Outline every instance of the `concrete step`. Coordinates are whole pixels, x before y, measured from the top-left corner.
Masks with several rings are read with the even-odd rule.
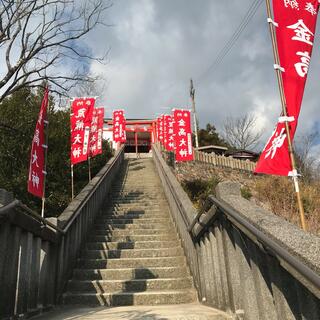
[[[163,278],[159,279],[144,279],[122,280],[83,280],[85,281],[77,280],[69,280],[68,285],[67,291],[70,292],[102,293],[125,292],[139,292],[159,290],[175,290],[188,289],[192,287],[192,279],[190,275],[189,277],[179,278],[171,278],[167,279]]]
[[[197,295],[195,289],[189,289],[187,290],[169,290],[146,292],[132,292],[110,293],[96,294],[98,293],[78,293],[80,294],[65,293],[63,296],[63,300],[64,304],[92,305],[107,306],[116,306],[139,305],[153,305],[174,304],[191,303],[197,301]]]
[[[127,185],[123,187],[114,187],[112,188],[112,192],[113,194],[122,193],[136,193],[151,194],[155,194],[159,193],[163,194],[163,190],[159,185],[158,187],[156,186],[149,187],[141,185],[142,186],[137,185],[133,186],[129,186]]]
[[[165,267],[161,267],[135,268],[128,268],[106,269],[74,269],[73,274],[73,279],[76,280],[122,280],[143,279],[171,278],[184,277],[190,275],[186,265],[179,266]]]
[[[126,195],[121,196],[119,195],[112,195],[109,199],[109,200],[114,202],[119,201],[137,201],[135,200],[142,201],[156,201],[165,200],[165,197],[162,195],[156,194],[152,195],[148,194],[137,195],[139,194],[133,195],[128,194]]]
[[[145,217],[137,219],[129,218],[125,218],[117,216],[113,216],[113,218],[108,217],[102,218],[97,219],[95,223],[98,224],[105,224],[103,223],[112,224],[137,224],[135,225],[150,223],[161,223],[166,224],[171,223],[170,217],[166,218],[143,218]]]
[[[130,268],[140,268],[157,267],[155,266],[164,267],[170,267],[178,265],[182,265],[186,263],[185,256],[176,257],[171,257],[149,258],[132,258],[110,259],[81,259],[83,258],[78,259],[77,264],[79,268],[94,269],[101,269]]]
[[[154,213],[156,212],[150,213],[138,214],[134,214],[122,212],[116,211],[118,212],[115,212],[108,214],[101,215],[96,221],[100,222],[106,219],[129,219],[133,220],[142,219],[156,219],[169,218],[169,215],[166,213],[162,212]]]
[[[193,287],[192,278],[188,269],[184,253],[170,217],[170,210],[158,176],[151,158],[147,161],[125,161],[123,170],[118,176],[111,193],[107,195],[103,206],[85,245],[82,249],[81,256],[77,261],[77,266],[74,270],[72,279],[68,281],[67,291],[62,297],[65,304],[113,306],[138,305],[171,304],[197,302],[197,295]]]
[[[142,199],[144,198],[139,199],[135,198],[129,199],[124,199],[119,198],[115,199],[110,199],[110,202],[107,204],[111,206],[116,205],[132,205],[130,204],[143,205],[149,206],[156,205],[163,205],[167,206],[167,204],[166,200],[162,198],[152,199]]]
[[[184,254],[183,249],[179,246],[174,247],[159,249],[134,249],[112,250],[84,250],[82,258],[97,259],[102,258],[106,259],[125,258],[129,258],[164,257],[183,256]]]
[[[100,211],[103,212],[109,212],[115,209],[121,210],[134,211],[156,210],[160,210],[159,211],[167,209],[167,211],[169,207],[162,204],[146,204],[148,205],[142,204],[137,204],[134,203],[130,204],[120,204],[110,205],[107,210]]]
[[[88,239],[89,242],[109,242],[107,241],[114,242],[126,242],[147,241],[172,241],[177,240],[177,235],[173,233],[172,234],[160,235],[118,235],[103,236],[95,235],[90,235]]]
[[[134,249],[153,249],[168,248],[175,247],[181,245],[179,240],[174,240],[172,241],[147,241],[125,242],[87,242],[85,248],[91,250],[113,250]]]
[[[115,230],[119,229],[124,230],[148,229],[162,229],[167,230],[173,227],[171,223],[154,223],[124,224],[118,224],[114,223],[114,224],[103,223],[101,224],[95,224],[93,230],[106,230],[106,229],[111,230]]]
[[[101,211],[100,215],[96,218],[98,219],[100,218],[104,218],[114,214],[117,215],[125,215],[140,216],[149,214],[150,215],[162,215],[169,216],[168,212],[170,211],[166,208],[160,208],[162,207],[156,208],[144,208],[139,207],[135,208],[111,208],[107,210]]]
[[[175,234],[174,230],[170,229],[171,230],[165,229],[129,229],[127,230],[95,230],[91,233],[95,235],[95,236],[99,235],[106,236],[126,236],[145,235],[170,235]]]
[[[102,211],[98,218],[96,219],[103,218],[113,215],[130,215],[140,217],[138,216],[147,215],[162,215],[169,216],[169,211],[167,208],[163,208],[159,207],[160,208],[147,208],[143,209],[139,208],[134,209],[130,208],[131,209],[121,208],[111,208],[107,210]]]
[[[120,198],[127,197],[143,197],[156,198],[160,197],[161,198],[165,198],[165,195],[163,191],[159,189],[157,192],[149,192],[141,191],[123,192],[116,192],[112,191],[111,196],[110,194],[111,199],[117,197],[122,197]]]

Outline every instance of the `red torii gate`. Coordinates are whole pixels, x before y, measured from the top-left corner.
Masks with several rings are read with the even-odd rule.
[[[156,130],[156,124],[157,120],[153,119],[126,119],[126,133],[134,133],[134,141],[136,153],[138,153],[138,148],[139,142],[138,133],[150,133],[150,146],[151,148],[151,144],[156,142],[157,141]],[[105,119],[103,122],[109,126],[104,130],[108,131],[112,131],[113,129],[113,120],[111,119]]]

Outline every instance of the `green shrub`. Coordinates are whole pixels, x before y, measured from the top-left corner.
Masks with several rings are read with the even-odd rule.
[[[249,187],[247,186],[242,186],[240,190],[241,192],[241,196],[246,199],[249,200],[251,199],[252,195],[252,193]]]
[[[188,195],[192,202],[198,207],[200,207],[200,203],[206,200],[207,197],[211,194],[215,194],[215,189],[217,185],[220,181],[220,179],[216,177],[207,180],[201,179],[197,179],[185,181],[182,184],[183,187],[185,191]]]

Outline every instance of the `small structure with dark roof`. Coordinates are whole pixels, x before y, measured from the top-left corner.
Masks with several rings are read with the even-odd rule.
[[[244,150],[238,150],[234,151],[227,151],[225,155],[233,158],[236,159],[244,160],[257,161],[259,157],[259,153],[253,152],[254,151]]]
[[[205,146],[199,147],[195,150],[207,153],[214,153],[216,154],[223,155],[227,152],[228,148],[226,147],[214,145],[208,145],[210,146]]]

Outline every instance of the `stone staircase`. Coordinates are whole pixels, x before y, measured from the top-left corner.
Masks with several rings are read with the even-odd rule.
[[[188,303],[197,301],[196,291],[193,287],[193,281],[188,269],[182,248],[170,217],[169,208],[164,195],[160,181],[155,169],[152,159],[131,159],[125,161],[121,172],[113,186],[113,191],[106,203],[102,213],[95,222],[94,228],[83,250],[73,274],[73,278],[68,282],[67,291],[63,297],[63,303],[68,304],[120,306],[129,305],[147,305]]]

